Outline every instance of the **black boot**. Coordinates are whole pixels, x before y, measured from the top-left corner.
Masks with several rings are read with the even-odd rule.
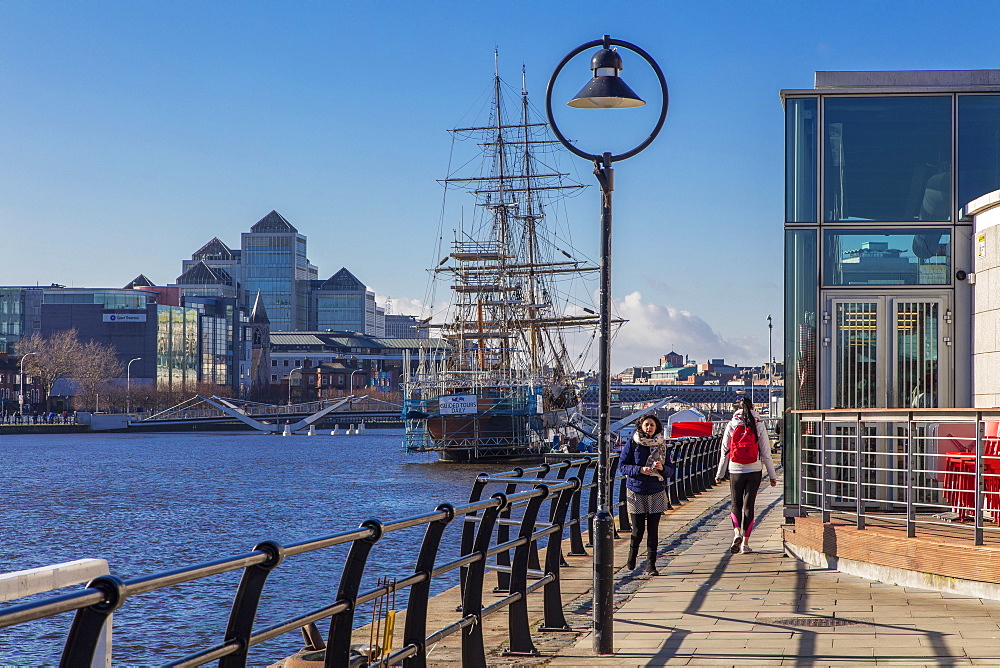
[[[648,554],[647,564],[645,570],[645,574],[651,576],[658,576],[659,573],[656,567],[656,562],[657,554],[655,550],[650,550]]]
[[[631,537],[628,557],[626,563],[626,568],[633,571],[636,567],[636,563],[639,547],[640,549],[641,538],[637,539],[634,535]]]

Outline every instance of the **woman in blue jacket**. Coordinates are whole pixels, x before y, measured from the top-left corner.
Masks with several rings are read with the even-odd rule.
[[[667,509],[666,482],[673,474],[674,467],[671,462],[670,450],[665,441],[662,424],[654,414],[646,414],[636,422],[636,432],[622,449],[618,468],[626,477],[626,502],[632,526],[629,554],[626,566],[630,569],[635,569],[637,556],[644,534],[647,539],[647,565],[644,573],[657,576],[656,562],[658,542],[658,525],[662,514]]]

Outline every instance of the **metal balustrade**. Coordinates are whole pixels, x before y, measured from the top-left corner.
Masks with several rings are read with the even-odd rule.
[[[580,457],[492,475],[480,474],[475,480],[467,505],[440,504],[431,512],[395,521],[366,520],[356,529],[294,543],[261,542],[249,552],[152,575],[124,579],[113,574],[96,577],[82,589],[0,609],[0,629],[72,611],[75,615],[62,652],[61,666],[90,666],[107,619],[114,611],[143,594],[235,571],[243,571],[221,641],[163,665],[191,667],[217,661],[222,668],[246,666],[249,649],[290,632],[301,631],[310,649],[326,649],[326,666],[426,666],[426,648],[452,634],[461,633],[462,665],[474,668],[487,665],[481,620],[507,610],[508,654],[536,655],[528,617],[527,597],[541,589],[544,620],[538,632],[570,630],[563,613],[559,574],[564,561],[563,537],[569,536],[568,556],[586,556],[583,525],[591,538],[596,501],[596,457]],[[264,628],[254,627],[258,608],[269,574],[278,567],[291,568],[299,555],[349,544],[337,593],[327,606],[298,614]],[[373,662],[350,649],[359,607],[394,592],[406,592],[406,615],[401,648]],[[719,436],[672,440],[678,472],[669,489],[675,503],[707,488],[717,461]],[[412,572],[391,582],[381,577],[379,586],[360,591],[370,555],[385,534],[422,528],[425,533],[417,548]],[[454,571],[460,572],[461,602],[454,621],[439,629],[427,629],[432,580]],[[445,530],[457,519],[461,521],[460,556],[445,563],[437,563]],[[496,572],[496,592],[504,595],[488,605],[483,602],[486,571]],[[624,503],[624,478],[616,475],[608,484],[620,486],[617,502],[623,530],[629,530]],[[317,622],[330,620],[325,638],[317,631]],[[541,557],[539,543],[545,540],[545,554]],[[587,512],[582,511],[584,493],[587,497]],[[617,453],[610,464],[617,466]]]
[[[801,439],[799,473],[801,483],[799,505],[802,512],[817,511],[825,522],[834,519],[853,522],[861,529],[869,524],[898,529],[911,538],[919,533],[963,537],[977,545],[1000,541],[1000,410],[944,409],[865,409],[855,410],[799,411]]]

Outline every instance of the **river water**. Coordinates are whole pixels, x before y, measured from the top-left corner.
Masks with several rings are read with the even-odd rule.
[[[262,539],[287,544],[353,529],[365,518],[399,519],[429,512],[442,502],[466,503],[476,473],[507,468],[438,463],[433,454],[413,455],[401,451],[401,431],[368,431],[366,435],[281,436],[252,433],[0,435],[2,510],[0,514],[0,573],[86,558],[105,558],[113,574],[127,579],[248,552]],[[164,663],[221,641],[240,572],[130,598],[114,615],[113,664],[144,665]],[[269,576],[255,629],[333,603],[347,548],[335,548],[288,559]],[[0,631],[0,664],[22,666],[56,665],[73,616],[69,614]],[[402,577],[412,572],[423,527],[389,534],[373,548],[362,591],[379,576]],[[301,648],[299,634],[289,634],[251,650],[250,664],[267,665]],[[459,521],[449,526],[439,561],[457,554]],[[435,582],[435,593],[457,583],[457,577]]]

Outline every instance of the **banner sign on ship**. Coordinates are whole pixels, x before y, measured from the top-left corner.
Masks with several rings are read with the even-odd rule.
[[[440,414],[445,415],[475,414],[478,410],[478,401],[476,395],[454,395],[450,396],[439,397],[439,410]]]

